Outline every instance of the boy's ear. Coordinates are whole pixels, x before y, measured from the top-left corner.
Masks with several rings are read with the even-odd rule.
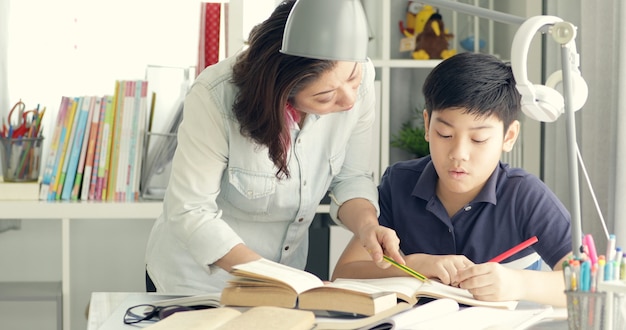
[[[520,131],[520,123],[518,120],[514,120],[509,126],[506,132],[505,132],[503,144],[503,151],[506,152],[510,152],[514,146]]]

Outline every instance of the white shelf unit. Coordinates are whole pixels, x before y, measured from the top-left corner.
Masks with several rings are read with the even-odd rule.
[[[376,69],[376,75],[381,87],[380,100],[381,104],[380,127],[380,148],[379,173],[383,173],[389,164],[411,157],[409,153],[390,147],[391,136],[398,131],[404,122],[411,119],[415,109],[423,107],[424,102],[421,87],[427,75],[442,60],[413,60],[409,52],[399,52],[400,40],[404,37],[399,28],[399,21],[405,21],[408,0],[361,0],[369,22],[371,39],[368,51]],[[459,46],[459,40],[467,36],[474,30],[479,37],[488,38],[485,47],[481,51],[491,53],[502,58],[509,58],[511,41],[518,27],[501,23],[495,22],[442,8],[440,10],[446,29],[456,34],[450,42],[449,49],[456,49],[457,53],[465,51]],[[522,166],[537,175],[539,164],[538,148],[539,123],[524,123],[524,129],[517,144],[515,153],[506,154],[504,160],[515,166]],[[457,1],[523,17],[528,17],[541,14],[541,1],[537,0],[524,1],[504,0],[499,1],[485,0],[459,0]],[[528,74],[531,80],[539,82],[541,55],[539,51],[528,55],[528,66],[533,70]]]
[[[61,220],[61,246],[62,274],[61,285],[63,313],[62,321],[64,330],[71,330],[70,319],[71,321],[70,281],[71,277],[70,270],[70,228],[72,221],[80,219],[96,219],[104,221],[118,219],[156,219],[162,211],[162,202],[113,203],[109,202],[58,202],[36,201],[0,201],[0,219],[45,220]]]

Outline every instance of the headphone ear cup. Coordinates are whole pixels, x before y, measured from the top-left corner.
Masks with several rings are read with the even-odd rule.
[[[572,88],[572,95],[571,101],[574,111],[580,110],[586,102],[588,95],[588,86],[585,80],[580,74],[576,72],[571,72]],[[557,86],[562,83],[563,78],[562,71],[558,70],[550,75],[546,81],[546,86],[557,90]]]
[[[535,93],[535,97],[536,104],[522,104],[522,109],[525,114],[533,119],[544,122],[553,122],[564,112],[564,100],[561,94],[554,89],[543,85],[534,85]]]

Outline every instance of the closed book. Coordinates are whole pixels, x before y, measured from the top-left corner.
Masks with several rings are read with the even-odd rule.
[[[258,306],[242,312],[238,309],[225,307],[219,308],[188,311],[176,313],[145,328],[151,330],[227,330],[244,329],[267,330],[289,329],[290,330],[309,330],[315,328],[315,317],[313,312],[267,306]]]
[[[39,195],[40,185],[38,181],[30,182],[5,182],[0,176],[0,200],[39,200]]]
[[[348,283],[325,283],[315,275],[308,272],[284,265],[263,258],[258,260],[234,266],[231,272],[235,277],[221,293],[221,303],[226,306],[271,306],[318,311],[328,311],[370,316],[397,306],[397,295],[393,292],[382,290],[367,284],[358,282]]]

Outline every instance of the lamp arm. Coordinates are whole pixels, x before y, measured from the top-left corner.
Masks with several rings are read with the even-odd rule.
[[[555,41],[561,45],[561,61],[563,77],[562,83],[564,100],[564,113],[566,126],[567,156],[567,161],[569,169],[570,201],[572,248],[574,256],[578,259],[581,259],[582,234],[582,224],[580,200],[579,176],[578,171],[577,148],[576,126],[575,119],[575,110],[572,104],[573,96],[572,80],[571,75],[572,70],[577,69],[572,67],[572,61],[577,61],[577,59],[572,59],[572,51],[567,47],[571,46],[570,41],[574,39],[575,35],[575,27],[570,23],[566,22],[562,22],[554,26],[555,30],[552,34]]]
[[[451,0],[422,0],[421,2],[430,4],[440,8],[445,8],[464,13],[477,16],[488,19],[512,25],[521,25],[526,20],[525,18],[505,13],[487,9],[463,3],[450,1]]]

